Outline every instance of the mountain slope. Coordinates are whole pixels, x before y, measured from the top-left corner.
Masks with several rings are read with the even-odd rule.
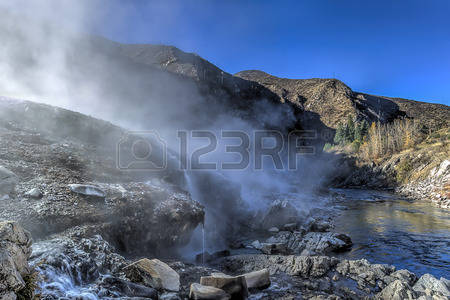
[[[312,111],[320,115],[321,121],[328,126],[335,128],[339,122],[345,121],[346,116],[350,114],[360,119],[366,119],[370,121],[377,121],[386,122],[401,117],[408,117],[418,119],[431,128],[440,127],[448,123],[450,116],[450,112],[449,107],[445,105],[428,103],[396,98],[383,97],[370,95],[353,91],[342,82],[336,79],[293,79],[279,78],[260,71],[251,70],[240,72],[234,75],[248,80],[257,82],[266,87],[278,95],[282,102],[291,102],[305,111]]]

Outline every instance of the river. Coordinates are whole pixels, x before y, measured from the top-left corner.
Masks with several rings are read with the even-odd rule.
[[[356,259],[365,258],[372,263],[392,264],[399,269],[407,269],[419,275],[430,273],[437,277],[450,277],[450,213],[424,201],[417,201],[406,199],[392,193],[367,190],[358,190],[340,189],[335,191],[346,196],[344,200],[340,201],[336,207],[339,212],[335,220],[335,231],[349,234],[354,244],[351,250],[338,255],[350,259]]]

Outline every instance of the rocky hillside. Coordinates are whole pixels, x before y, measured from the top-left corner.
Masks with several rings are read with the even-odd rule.
[[[421,102],[397,98],[393,98],[376,96],[355,92],[342,82],[336,79],[289,79],[276,77],[261,71],[254,70],[238,72],[235,76],[259,83],[272,91],[279,96],[281,102],[293,103],[303,111],[310,111],[319,115],[321,121],[326,125],[335,129],[339,122],[344,122],[347,115],[355,116],[358,119],[365,119],[371,121],[376,121],[387,122],[400,117],[406,117],[418,119],[430,128],[440,128],[448,124],[450,117],[450,110],[448,106],[444,105]]]
[[[130,253],[144,251],[158,252],[167,247],[174,247],[186,244],[189,240],[192,232],[204,218],[203,207],[182,190],[180,182],[170,183],[170,173],[160,173],[156,176],[117,168],[116,149],[124,134],[124,130],[107,122],[63,109],[25,101],[19,101],[1,98],[0,107],[0,220],[12,220],[18,222],[31,232],[34,238],[41,238],[67,231],[71,234],[85,232],[92,234],[100,234],[120,250]],[[155,230],[158,226],[165,230]],[[178,178],[184,178],[182,174]]]
[[[400,152],[381,157],[375,160],[367,160],[355,155],[345,155],[336,169],[336,182],[338,186],[353,187],[360,187],[380,189],[392,189],[413,199],[421,199],[425,201],[430,201],[442,208],[450,209],[450,128],[444,128],[430,135],[420,143],[411,148],[406,149]]]

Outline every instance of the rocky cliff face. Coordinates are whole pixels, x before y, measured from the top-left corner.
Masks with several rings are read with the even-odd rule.
[[[32,241],[30,233],[23,229],[20,225],[15,222],[7,221],[0,221],[0,299],[16,299],[16,293],[20,291],[26,287],[25,277],[31,274],[31,270],[28,264],[28,260],[31,255],[31,247]]]

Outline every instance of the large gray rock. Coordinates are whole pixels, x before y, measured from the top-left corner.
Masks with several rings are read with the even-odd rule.
[[[10,194],[14,191],[15,187],[18,182],[18,178],[16,174],[2,166],[0,166],[0,199]]]
[[[6,295],[3,297],[10,297],[14,291],[15,293],[26,286],[22,276],[28,275],[30,272],[30,268],[28,264],[28,259],[31,254],[31,246],[32,242],[31,235],[15,222],[5,221],[0,223],[0,295]]]
[[[262,270],[256,271],[244,274],[243,276],[245,277],[248,289],[264,289],[269,287],[271,283],[270,278],[270,273],[268,269],[264,269]]]
[[[72,192],[80,194],[86,196],[102,198],[106,197],[106,193],[102,189],[98,187],[93,185],[81,184],[71,184],[70,183],[69,188]]]
[[[417,299],[416,294],[408,284],[399,280],[395,280],[385,287],[381,292],[377,294],[375,298],[377,299],[384,300],[406,300],[406,299],[410,300]]]
[[[423,274],[419,279],[413,287],[414,291],[421,292],[425,292],[428,290],[430,291],[439,293],[447,297],[450,297],[450,286],[448,285],[448,281],[443,278],[439,280],[432,275],[430,274]]]
[[[126,275],[131,281],[160,290],[165,290],[178,292],[180,289],[180,277],[178,273],[169,266],[163,262],[157,259],[150,260],[145,258],[127,266],[123,269]]]
[[[231,296],[231,299],[238,300],[245,300],[248,296],[248,290],[245,276],[231,276],[221,273],[214,273],[209,276],[205,276],[200,278],[200,284],[206,286],[211,286],[216,288],[221,289]]]
[[[319,254],[325,254],[331,252],[342,251],[348,249],[352,246],[351,238],[344,234],[340,234],[329,232],[311,232],[306,234],[299,246],[299,248],[305,249],[313,252]]]
[[[296,232],[282,231],[266,240],[266,243],[273,244],[284,244],[289,252],[295,254],[308,253],[320,255],[331,252],[342,251],[350,248],[352,244],[351,239],[347,235],[329,232],[310,232],[305,235],[301,232],[295,231]],[[274,254],[276,253],[271,253],[263,252],[267,254]]]
[[[231,296],[221,289],[210,286],[205,286],[197,283],[193,283],[190,287],[189,299],[196,300],[228,300],[232,297]]]
[[[284,224],[291,223],[296,223],[299,217],[297,209],[291,204],[286,200],[275,200],[263,218],[261,224],[263,228],[268,230],[273,227],[282,228]]]

